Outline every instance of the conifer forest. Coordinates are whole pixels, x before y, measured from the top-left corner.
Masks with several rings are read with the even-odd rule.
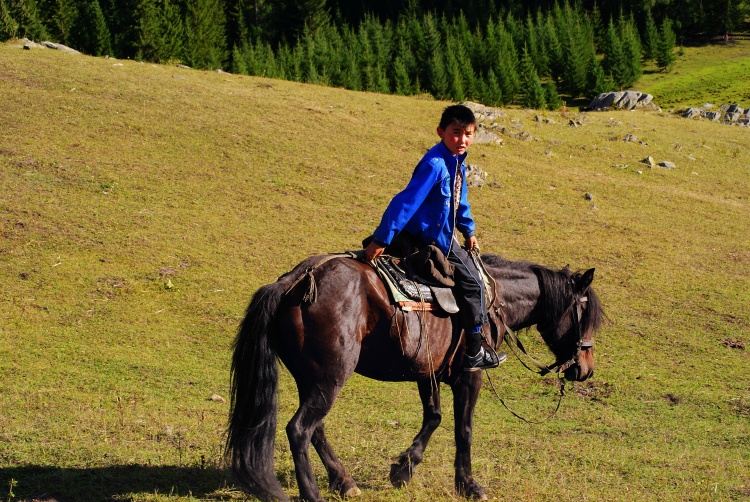
[[[199,69],[222,69],[229,72],[328,85],[349,89],[408,95],[428,93],[437,98],[456,101],[471,100],[494,106],[513,103],[534,108],[561,107],[560,94],[572,99],[592,97],[602,92],[631,87],[643,73],[644,64],[668,71],[681,44],[710,42],[747,29],[750,0],[526,0],[398,0],[0,0],[0,40],[25,37],[38,42],[45,40],[61,43],[87,54],[162,63],[182,64]]]

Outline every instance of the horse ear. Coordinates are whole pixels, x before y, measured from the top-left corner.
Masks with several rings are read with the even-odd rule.
[[[585,272],[577,282],[576,287],[578,293],[582,292],[586,290],[591,284],[593,280],[594,276],[595,269],[591,268]]]

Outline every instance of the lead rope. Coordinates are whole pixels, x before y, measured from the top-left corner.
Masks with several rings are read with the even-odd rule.
[[[557,404],[554,410],[545,418],[541,420],[535,421],[527,419],[514,411],[509,407],[498,393],[490,376],[489,372],[485,372],[489,383],[493,393],[507,411],[509,411],[512,415],[526,423],[533,424],[541,424],[549,420],[555,416],[561,405],[562,400],[565,394],[565,387],[566,383],[564,378],[559,378],[560,382],[560,392]]]

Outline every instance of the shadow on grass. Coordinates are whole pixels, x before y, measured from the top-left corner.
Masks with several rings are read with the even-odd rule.
[[[13,501],[36,500],[56,500],[60,502],[130,500],[133,495],[142,494],[168,494],[185,496],[190,495],[197,498],[216,498],[210,495],[227,485],[227,471],[216,468],[182,467],[170,466],[145,466],[135,465],[88,468],[65,468],[29,465],[7,468],[0,468],[0,493],[8,494],[12,480],[14,480],[13,492],[15,496],[8,499]]]

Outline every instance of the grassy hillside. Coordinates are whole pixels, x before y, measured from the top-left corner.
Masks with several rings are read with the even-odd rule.
[[[445,102],[352,92],[293,83],[35,50],[0,44],[0,497],[15,502],[52,492],[62,500],[223,500],[243,497],[226,479],[221,462],[232,338],[252,293],[309,255],[355,248],[373,230],[388,199],[404,185],[421,154],[437,140],[433,130]],[[474,453],[475,476],[497,500],[743,500],[750,497],[750,319],[749,129],[637,111],[575,115],[584,126],[569,127],[570,116],[547,113],[553,124],[535,120],[536,112],[511,110],[498,123],[505,145],[473,145],[469,161],[485,170],[496,185],[470,191],[482,250],[553,266],[596,267],[595,287],[611,319],[596,342],[596,378],[573,386],[556,417],[541,425],[525,425],[509,415],[486,390],[477,406]],[[397,492],[386,482],[390,460],[409,445],[422,420],[416,386],[375,382],[355,376],[344,389],[326,424],[332,443],[363,491],[362,500],[454,500],[452,410],[448,388],[444,395],[444,418],[410,487]],[[501,395],[522,414],[539,418],[555,407],[553,382],[539,380],[513,361],[490,373]],[[297,493],[283,426],[295,410],[295,391],[288,373],[282,372],[276,470],[289,495]],[[638,162],[647,156],[677,164],[675,169],[650,168]],[[533,331],[523,337],[544,360]],[[323,467],[315,460],[321,485],[325,485]],[[622,141],[630,133],[641,141]]]
[[[717,106],[727,103],[739,103],[746,108],[750,107],[750,87],[747,82],[747,76],[750,72],[750,40],[738,40],[726,45],[712,45],[696,47],[686,47],[670,72],[660,72],[656,68],[646,69],[646,73],[635,86],[639,90],[649,93],[657,97],[657,102],[664,110],[691,107],[699,107],[708,102]]]

